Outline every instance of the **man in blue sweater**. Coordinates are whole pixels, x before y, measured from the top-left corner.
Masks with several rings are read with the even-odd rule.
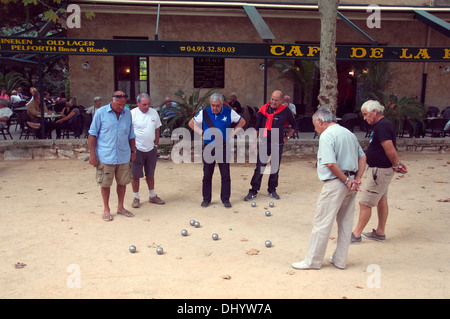
[[[224,100],[222,94],[215,93],[210,96],[210,107],[200,111],[190,120],[189,125],[195,132],[202,135],[204,143],[203,154],[203,171],[202,192],[203,198],[202,207],[207,207],[211,201],[212,185],[212,179],[216,162],[218,164],[221,176],[221,200],[225,207],[231,207],[230,198],[231,190],[230,165],[229,153],[227,150],[227,143],[245,124],[245,120],[236,112],[230,108],[223,106]],[[237,123],[233,130],[231,128],[231,123]]]

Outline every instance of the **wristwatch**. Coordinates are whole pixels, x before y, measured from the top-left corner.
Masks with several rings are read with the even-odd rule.
[[[136,151],[135,150],[131,150],[131,153],[136,153]]]

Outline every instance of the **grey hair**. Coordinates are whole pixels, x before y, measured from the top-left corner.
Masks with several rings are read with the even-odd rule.
[[[149,94],[145,93],[142,93],[138,94],[138,95],[136,99],[139,104],[141,101],[141,99],[150,99],[150,98]]]
[[[313,120],[316,121],[320,119],[322,122],[329,123],[337,121],[334,115],[329,109],[325,107],[321,107],[315,112],[313,116]]]
[[[210,98],[210,102],[214,101],[218,101],[219,100],[223,105],[224,99],[224,98],[222,94],[218,93],[213,93]]]
[[[368,113],[372,113],[375,109],[378,113],[383,114],[385,107],[378,102],[380,101],[372,100],[368,100],[362,105],[361,110],[362,111],[364,110],[368,112]]]
[[[95,97],[94,97],[93,101],[97,101],[100,100],[101,102],[102,98],[99,96]]]
[[[9,103],[7,99],[1,98],[0,99],[0,104],[4,106],[4,107],[8,107]]]

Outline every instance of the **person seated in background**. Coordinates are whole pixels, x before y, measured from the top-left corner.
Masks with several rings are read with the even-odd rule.
[[[0,98],[0,128],[6,127],[7,125],[6,123],[9,119],[13,113],[11,109],[7,107],[9,103],[8,100],[4,98]]]
[[[6,100],[10,101],[10,98],[7,93],[6,88],[2,87],[4,88],[1,88],[0,98],[6,99]]]
[[[71,98],[66,102],[66,106],[62,109],[61,114],[62,117],[55,122],[56,126],[56,130],[57,138],[61,138],[61,131],[64,129],[73,130],[76,137],[79,137],[79,133],[74,125],[76,119],[80,113],[80,111],[76,104],[76,98]]]
[[[231,108],[239,114],[241,114],[243,110],[243,109],[239,101],[237,101],[237,94],[234,92],[230,94],[230,96],[229,101],[226,101],[226,106],[227,106]]]
[[[53,102],[53,101],[50,96],[49,92],[44,92],[44,103],[48,106],[54,103]]]
[[[94,100],[94,105],[86,109],[86,113],[92,115],[92,117],[93,117],[95,113],[98,109],[102,107],[102,98],[98,96],[96,97],[94,97],[93,102]]]
[[[10,100],[12,104],[17,103],[22,101],[20,97],[19,98],[18,94],[16,90],[12,90],[11,93],[11,95]]]
[[[66,92],[63,91],[59,92],[59,96],[55,99],[55,103],[60,102],[66,102],[66,98],[65,93]]]
[[[41,110],[40,105],[41,101],[40,97],[40,93],[37,92],[33,97],[27,104],[27,114],[29,117],[31,122],[35,122],[38,123],[40,122]],[[48,110],[46,105],[45,102],[43,106],[44,108],[44,113],[48,113]]]
[[[40,94],[39,92],[35,92],[33,98],[28,102],[27,107],[27,114],[30,120],[30,122],[36,123],[40,125],[41,121],[41,109],[40,105],[41,103]],[[55,123],[45,120],[44,123],[45,127],[46,135],[47,138],[51,138],[51,134],[52,132],[55,128]],[[47,107],[45,103],[43,103],[44,113],[48,113],[48,111]],[[42,136],[37,135],[38,138],[42,138]]]
[[[296,108],[295,104],[291,103],[291,99],[289,95],[285,95],[283,99],[284,100],[283,104],[287,106],[290,110],[295,118],[297,114],[296,112]]]

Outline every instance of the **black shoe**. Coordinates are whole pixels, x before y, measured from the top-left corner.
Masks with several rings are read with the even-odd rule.
[[[249,192],[245,198],[244,197],[244,201],[249,201],[255,199],[257,196],[257,194],[256,194]]]
[[[207,207],[208,206],[210,202],[205,200],[203,200],[202,204],[201,202],[201,207]]]
[[[228,201],[223,201],[223,203],[224,207],[228,208],[232,207],[231,203]]]
[[[271,197],[275,199],[280,199],[280,196],[275,192],[277,191],[272,191],[274,192],[270,192],[268,193],[269,197]]]

